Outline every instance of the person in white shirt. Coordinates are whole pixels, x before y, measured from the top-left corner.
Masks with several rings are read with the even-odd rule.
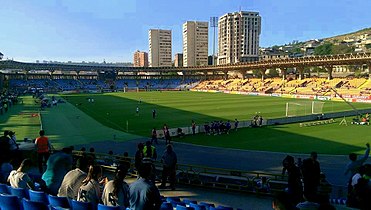
[[[116,174],[114,180],[109,181],[105,186],[103,191],[102,198],[103,204],[109,206],[116,206],[129,207],[129,186],[124,180],[128,170],[128,168],[123,165],[120,165],[117,169]]]
[[[82,182],[82,184],[79,189],[77,197],[77,201],[84,202],[90,202],[93,206],[95,209],[98,204],[101,197],[101,195],[99,183],[99,179],[101,178],[102,174],[102,170],[101,166],[97,165],[89,167],[89,171],[87,176]]]
[[[24,159],[21,164],[19,168],[16,170],[11,171],[7,181],[8,181],[13,188],[17,188],[34,189],[34,184],[31,178],[28,176],[27,171],[30,169],[31,165],[31,160],[29,159]]]
[[[62,183],[58,191],[58,196],[66,197],[72,199],[77,199],[78,190],[82,184],[82,181],[86,178],[87,174],[86,171],[88,170],[88,166],[87,159],[84,157],[80,157],[77,161],[77,165],[76,163],[77,168],[70,171],[64,176]]]

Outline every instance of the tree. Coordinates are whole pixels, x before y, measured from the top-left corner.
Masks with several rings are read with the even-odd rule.
[[[269,69],[268,76],[271,77],[278,77],[279,75],[278,71],[275,69]]]
[[[329,43],[324,43],[324,44],[319,46],[314,49],[314,54],[317,55],[331,55],[332,53],[332,48],[333,44]]]
[[[333,45],[332,48],[332,54],[345,54],[354,52],[355,48],[354,46],[340,45]]]

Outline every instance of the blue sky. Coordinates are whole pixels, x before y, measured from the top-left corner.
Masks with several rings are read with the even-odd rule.
[[[371,1],[363,0],[207,0],[56,0],[0,0],[0,50],[6,58],[12,58],[19,61],[35,62],[35,60],[84,61],[132,62],[132,55],[135,50],[148,51],[148,30],[152,28],[171,29],[173,37],[173,54],[182,51],[182,24],[188,20],[208,21],[211,16],[220,16],[226,13],[242,10],[253,11],[258,11],[262,17],[262,30],[260,43],[263,47],[286,43],[296,40],[305,40],[315,38],[322,38],[354,31],[371,26]],[[212,54],[212,32],[210,29],[209,38],[209,54]]]

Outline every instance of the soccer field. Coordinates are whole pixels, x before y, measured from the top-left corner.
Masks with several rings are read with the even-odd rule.
[[[109,127],[136,135],[149,137],[152,127],[159,129],[166,123],[172,128],[190,126],[193,119],[198,125],[214,120],[232,120],[236,118],[240,121],[249,120],[258,112],[266,119],[270,118],[285,117],[286,102],[300,103],[305,107],[303,115],[311,112],[311,101],[294,99],[269,97],[237,95],[218,93],[184,92],[129,92],[127,93],[85,94],[62,96],[69,102],[99,122]],[[362,150],[369,135],[370,126],[339,126],[337,122],[333,124],[301,128],[296,124],[273,126],[262,128],[252,128],[242,129],[229,135],[209,136],[202,135],[188,136],[180,139],[174,138],[175,141],[179,141],[202,145],[244,149],[289,152],[308,152],[315,150],[321,153],[336,154],[345,154],[351,151],[358,152]],[[326,113],[351,109],[345,102],[335,102],[327,101],[322,109]],[[369,108],[369,104],[353,104],[358,108]],[[152,119],[152,112],[154,108],[157,113],[156,119]],[[95,103],[88,103],[88,98],[94,98]],[[139,115],[135,115],[137,106],[139,110]]]

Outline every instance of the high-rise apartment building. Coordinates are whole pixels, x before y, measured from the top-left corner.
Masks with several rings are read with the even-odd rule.
[[[187,21],[187,22],[183,24],[183,66],[204,66],[208,65],[208,22],[191,21]]]
[[[174,57],[174,66],[177,67],[182,67],[183,65],[183,54],[181,53],[176,53]]]
[[[136,67],[148,67],[148,53],[139,51],[138,49],[134,54],[133,63],[135,68]]]
[[[228,13],[220,17],[218,23],[218,64],[225,64],[242,62],[257,61],[259,58],[259,38],[261,31],[261,18],[258,12],[239,11],[241,12]]]
[[[168,66],[168,67],[172,66],[172,43],[171,30],[151,29],[149,31],[149,65],[152,67],[164,67]]]

